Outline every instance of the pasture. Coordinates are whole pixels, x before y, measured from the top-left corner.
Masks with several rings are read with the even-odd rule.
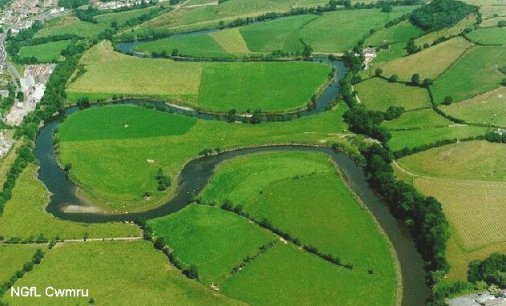
[[[95,17],[95,19],[98,23],[110,26],[114,22],[120,27],[124,26],[130,20],[146,15],[155,10],[153,6],[144,8],[129,10],[121,12],[113,13],[102,14]]]
[[[435,103],[440,103],[448,96],[452,97],[454,101],[461,101],[475,96],[496,88],[500,86],[500,83],[504,76],[497,68],[506,65],[506,49],[503,47],[489,47],[480,46],[469,49],[457,62],[455,62],[450,68],[437,78],[431,88],[434,98]]]
[[[314,246],[322,252],[331,254],[340,258],[343,263],[353,264],[354,268],[364,272],[370,269],[386,278],[382,281],[389,282],[395,279],[395,271],[393,266],[388,243],[369,213],[355,197],[328,156],[320,153],[300,152],[276,152],[250,155],[236,158],[221,165],[202,193],[202,201],[219,204],[229,199],[235,206],[241,205],[243,209],[257,220],[267,220],[277,228],[300,240],[302,244]]]
[[[456,61],[472,44],[463,38],[458,37],[441,43],[411,55],[395,59],[380,66],[383,71],[385,76],[390,76],[396,73],[402,81],[410,81],[413,74],[418,73],[422,79],[428,78],[435,79]]]
[[[453,122],[441,116],[429,108],[420,110],[406,112],[402,114],[400,118],[389,121],[384,121],[381,125],[391,130],[398,130],[419,129],[435,127],[445,127],[453,124]]]
[[[50,42],[43,44],[28,46],[24,46],[20,48],[18,55],[21,58],[27,58],[36,57],[37,61],[43,63],[50,62],[54,62],[59,60],[61,52],[70,44],[70,40],[62,40],[60,41],[56,41]]]
[[[479,25],[482,27],[497,27],[499,22],[502,21],[506,21],[506,16],[501,16],[503,17],[495,17],[482,20],[484,21]]]
[[[131,210],[156,206],[174,190],[174,183],[167,194],[156,191],[156,172],[161,167],[175,182],[184,164],[189,160],[198,156],[202,150],[218,148],[227,149],[261,144],[284,143],[294,142],[299,143],[322,144],[336,142],[346,142],[341,133],[348,133],[342,119],[342,114],[348,109],[342,102],[336,109],[313,116],[299,119],[291,122],[267,122],[255,125],[245,124],[232,124],[220,121],[198,121],[183,135],[170,135],[169,129],[175,128],[176,124],[184,122],[180,115],[165,114],[165,123],[158,125],[167,127],[166,136],[152,137],[142,137],[125,139],[123,131],[118,127],[116,135],[97,130],[83,131],[82,139],[79,129],[73,126],[79,122],[91,122],[95,120],[117,122],[121,122],[122,109],[132,107],[124,105],[107,106],[115,110],[104,116],[102,108],[88,109],[69,116],[59,129],[60,147],[59,158],[63,165],[69,162],[73,165],[70,174],[96,203],[109,203],[102,205],[108,209]],[[144,127],[136,129],[149,129],[151,123],[147,118],[152,118],[148,109],[136,107],[137,122],[142,122]],[[153,194],[151,201],[144,200],[142,196],[147,191]],[[107,135],[107,139],[100,139],[101,135]],[[101,171],[102,175],[97,175],[97,168]],[[108,119],[96,119],[101,116]],[[147,160],[154,160],[149,164]],[[96,135],[90,135],[93,131]],[[76,131],[71,133],[66,131]]]
[[[427,108],[431,106],[429,96],[427,90],[419,87],[408,86],[403,84],[389,82],[380,78],[373,78],[357,84],[353,86],[358,93],[359,100],[369,109],[374,110],[385,111],[390,106],[400,106],[408,110],[423,108]]]
[[[226,281],[235,265],[239,264],[246,256],[253,256],[258,253],[260,247],[278,239],[268,231],[263,229],[232,213],[223,210],[217,207],[195,204],[191,204],[190,206],[174,214],[149,221],[157,237],[163,237],[168,246],[174,250],[174,254],[188,265],[196,265],[199,273],[199,280],[206,285],[213,283],[219,286]]]
[[[31,245],[13,244],[0,244],[0,262],[4,263],[0,267],[0,282],[2,283],[10,279],[14,274],[17,270],[21,270],[25,262],[30,261],[36,250],[38,248]],[[41,248],[43,247],[41,244]]]
[[[484,6],[480,6],[480,11],[483,15],[484,21],[488,18],[490,18],[496,16],[506,16],[506,5],[501,6],[493,5],[482,5]]]
[[[119,242],[111,241],[104,242],[68,243],[48,251],[41,264],[17,282],[18,286],[35,286],[42,289],[51,286],[55,288],[88,288],[89,297],[58,297],[59,303],[72,304],[88,304],[89,299],[93,299],[95,303],[106,304],[141,305],[149,301],[154,304],[195,305],[232,305],[241,303],[229,299],[193,281],[186,279],[175,267],[171,266],[163,253],[154,249],[151,243],[146,241]],[[49,304],[56,298],[43,295],[38,298],[18,298],[5,295],[4,299],[11,305],[34,305]]]
[[[17,237],[24,239],[31,237],[37,237],[42,234],[49,239],[57,237],[64,239],[81,239],[86,235],[90,238],[125,237],[129,236],[134,237],[141,235],[140,229],[136,225],[118,223],[96,224],[89,224],[79,223],[61,220],[46,212],[45,208],[49,200],[49,196],[43,184],[36,178],[37,170],[36,166],[31,164],[24,171],[19,178],[13,191],[12,199],[5,204],[4,211],[0,219],[0,234],[6,239]]]
[[[472,28],[476,21],[476,17],[473,13],[460,21],[452,27],[448,28],[444,28],[440,30],[434,31],[420,37],[415,40],[415,45],[422,47],[426,44],[431,45],[438,39],[442,37],[450,38],[458,35],[463,32],[467,28]]]
[[[506,28],[494,27],[484,28],[473,31],[465,36],[478,44],[485,45],[502,45],[506,44]]]
[[[489,124],[497,126],[506,127],[506,111],[505,107],[506,103],[506,87],[503,86],[459,103],[455,103],[448,106],[441,105],[440,109],[444,112],[456,118],[462,119],[469,123]]]
[[[81,38],[88,38],[88,39],[97,37],[101,33],[111,25],[103,24],[97,24],[89,22],[82,21],[75,17],[68,16],[64,16],[49,22],[45,24],[43,28],[38,32],[36,33],[35,38],[47,37],[59,35],[73,35],[77,36]]]
[[[395,43],[406,42],[411,39],[415,38],[423,34],[423,31],[409,22],[410,21],[404,21],[396,25],[378,30],[370,36],[365,40],[365,44],[368,45],[378,46],[384,43]]]

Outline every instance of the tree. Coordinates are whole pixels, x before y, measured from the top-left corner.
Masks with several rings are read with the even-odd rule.
[[[449,105],[453,102],[453,98],[450,96],[446,96],[443,101],[444,106],[445,105]]]
[[[165,241],[163,237],[157,237],[154,243],[154,247],[159,250],[162,250],[165,246],[166,245]]]
[[[394,74],[389,78],[389,82],[396,82],[398,79],[398,75]]]
[[[421,84],[425,87],[428,87],[433,84],[433,80],[429,78],[427,78],[423,80],[423,84]]]
[[[416,86],[420,85],[420,75],[417,73],[416,73],[412,75],[411,80],[412,85]]]
[[[506,78],[503,78],[502,82],[500,83],[504,86],[506,86]]]
[[[18,101],[24,101],[24,93],[21,91],[17,92],[17,93],[16,97]]]
[[[381,68],[377,68],[375,71],[375,76],[376,76],[378,77],[382,75],[383,71]]]
[[[407,44],[406,49],[409,54],[412,54],[417,52],[420,51],[420,48],[416,46],[416,45],[413,39],[410,39]]]
[[[313,53],[313,48],[309,45],[308,44],[304,44],[304,48],[302,54],[305,58],[307,58],[311,57],[312,51]]]
[[[335,0],[330,0],[329,2],[329,6],[331,10],[336,10],[337,8],[337,1]]]
[[[381,12],[392,12],[393,9],[391,5],[387,4],[386,4],[381,8]]]
[[[189,278],[192,279],[198,279],[198,270],[196,266],[194,265],[192,265],[188,268],[183,270],[183,274]]]

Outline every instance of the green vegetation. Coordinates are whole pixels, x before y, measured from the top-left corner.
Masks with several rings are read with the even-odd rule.
[[[42,263],[15,284],[21,286],[35,286],[39,288],[45,288],[49,285],[55,288],[83,288],[88,289],[89,297],[63,297],[59,298],[60,303],[73,304],[87,304],[89,300],[93,299],[95,303],[108,303],[112,301],[120,304],[139,305],[149,301],[154,304],[201,305],[239,304],[227,298],[183,277],[174,267],[168,264],[165,256],[160,252],[153,249],[151,243],[144,241],[120,242],[107,241],[109,242],[66,243],[62,246],[50,250],[46,255]],[[35,305],[48,304],[56,298],[44,296],[37,298],[22,298],[22,305]],[[20,299],[9,295],[4,298],[11,305],[19,305]]]
[[[498,126],[506,127],[506,111],[504,107],[506,100],[506,88],[504,86],[477,96],[465,101],[447,106],[441,106],[441,110],[447,114],[453,117],[465,120],[466,122],[482,124],[490,124]]]
[[[471,6],[459,1],[451,0],[434,0],[428,4],[414,10],[410,17],[411,22],[421,28],[428,31],[433,31],[452,26],[458,23],[462,19],[472,13],[477,12],[477,7]]]
[[[35,252],[35,247],[27,245],[16,245],[2,244],[0,247],[0,259],[2,263],[0,270],[0,283],[7,281],[16,271],[22,267],[24,263],[30,260],[32,256]]]
[[[488,45],[502,45],[506,44],[506,27],[493,27],[489,28],[484,28],[473,31],[466,35],[467,38],[479,44]]]
[[[20,177],[12,193],[12,199],[6,203],[3,214],[0,218],[0,234],[6,239],[18,237],[23,240],[31,240],[40,237],[47,239],[51,239],[58,237],[61,239],[81,239],[86,236],[90,238],[101,238],[114,237],[137,236],[141,235],[138,227],[133,225],[116,223],[106,224],[83,224],[61,220],[49,214],[45,210],[49,197],[45,188],[40,181],[36,180],[36,167],[32,164],[26,168]]]
[[[424,47],[428,45],[431,46],[440,42],[444,39],[454,37],[461,34],[467,29],[471,28],[477,23],[477,19],[475,14],[471,14],[460,21],[452,27],[444,28],[440,30],[430,32],[416,39],[415,42],[416,46],[420,47]]]
[[[95,38],[106,29],[109,28],[109,25],[101,24],[96,24],[89,22],[81,21],[75,17],[71,17],[65,16],[45,24],[44,28],[39,31],[34,37],[37,38],[47,37],[61,35],[74,35],[83,38]]]
[[[404,107],[406,110],[430,107],[430,99],[428,93],[425,89],[417,87],[409,86],[402,84],[389,82],[380,78],[373,78],[360,83],[354,86],[362,103],[369,109],[374,110],[385,111],[390,106],[395,106]]]
[[[261,123],[256,125],[232,124],[220,121],[205,121],[199,120],[184,134],[180,135],[170,132],[164,134],[172,136],[144,137],[125,139],[123,130],[119,127],[116,135],[93,129],[83,132],[86,138],[95,140],[80,140],[79,130],[72,126],[80,121],[87,122],[93,120],[119,122],[125,108],[132,106],[121,105],[109,106],[112,110],[102,119],[97,119],[103,114],[104,108],[88,109],[72,115],[61,125],[59,134],[60,142],[60,159],[62,164],[72,163],[70,174],[88,194],[92,194],[96,203],[108,202],[106,207],[110,209],[140,209],[156,205],[165,197],[169,196],[174,187],[169,188],[169,193],[156,192],[157,183],[155,179],[158,169],[162,168],[165,173],[172,178],[177,178],[184,163],[200,154],[203,150],[217,148],[226,149],[258,144],[279,143],[288,143],[292,142],[317,144],[346,141],[339,134],[346,131],[346,126],[342,121],[342,114],[348,108],[343,104],[339,104],[336,110],[325,112],[317,116],[302,118],[289,123],[283,122]],[[139,107],[136,112],[136,122],[140,122],[144,125],[135,128],[139,131],[148,130],[151,125],[152,111]],[[158,125],[182,130],[171,122],[181,123],[187,121],[179,115],[165,114],[166,120]],[[154,195],[150,201],[144,200],[142,196],[147,191]],[[109,139],[98,139],[104,134]],[[137,173],[133,177],[130,173]]]
[[[149,14],[157,9],[153,7],[144,8],[129,10],[122,12],[104,14],[96,16],[95,19],[99,24],[104,24],[110,26],[113,22],[119,27],[126,25],[129,21],[135,18],[138,18],[144,15]]]
[[[409,81],[413,74],[418,73],[423,79],[428,78],[435,79],[442,73],[464,53],[472,44],[463,38],[458,37],[436,45],[417,53],[390,61],[385,64],[380,66],[383,71],[383,74],[388,77],[394,74],[397,74],[401,80]]]
[[[468,277],[470,281],[484,281],[491,285],[496,285],[502,288],[506,288],[506,254],[493,253],[490,257],[482,261],[476,261],[470,264]]]
[[[149,223],[152,227],[157,237],[163,237],[168,246],[174,250],[174,254],[188,265],[197,265],[199,280],[207,285],[214,283],[219,285],[226,281],[235,265],[239,263],[247,256],[253,256],[259,252],[259,248],[275,240],[275,236],[242,218],[218,208],[202,205],[193,204],[178,213],[150,221]]]
[[[390,130],[417,129],[420,129],[434,127],[439,127],[448,126],[454,124],[451,121],[441,116],[435,112],[431,109],[422,109],[424,110],[419,110],[407,112],[403,114],[397,119],[389,121],[385,121],[382,125]]]
[[[405,21],[393,26],[387,28],[381,29],[377,31],[370,36],[365,40],[365,44],[370,45],[377,46],[386,43],[393,43],[406,42],[411,39],[415,38],[421,35],[423,32],[422,30],[416,27],[407,21]]]
[[[64,49],[69,45],[70,41],[68,40],[64,40],[60,41],[49,42],[44,44],[29,46],[25,46],[21,47],[18,56],[21,58],[30,58],[35,57],[38,62],[54,62],[58,60],[63,49]]]
[[[441,103],[448,96],[453,98],[453,101],[461,101],[475,96],[498,87],[504,76],[497,68],[506,65],[506,49],[503,47],[483,47],[479,46],[469,50],[453,65],[438,78],[435,81],[431,89],[436,103]]]

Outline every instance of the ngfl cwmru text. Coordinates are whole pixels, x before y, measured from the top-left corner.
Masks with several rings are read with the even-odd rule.
[[[43,297],[41,296],[50,297],[88,297],[88,289],[66,289],[56,288],[49,286],[42,290],[38,290],[38,288],[34,286],[30,287],[26,286],[22,287],[11,287],[10,291],[11,297]]]

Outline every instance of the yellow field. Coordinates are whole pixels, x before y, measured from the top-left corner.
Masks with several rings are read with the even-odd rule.
[[[208,34],[226,51],[233,54],[249,54],[252,52],[248,48],[246,43],[241,34],[238,28],[228,29],[228,30],[212,32],[213,33]]]
[[[409,56],[400,58],[387,63],[382,67],[385,75],[389,76],[396,73],[400,79],[408,81],[414,73],[420,74],[421,78],[430,78],[434,79],[446,69],[473,44],[461,37],[458,37],[439,44]]]
[[[67,86],[67,93],[102,93],[133,95],[142,95],[163,96],[174,98],[192,96],[196,96],[199,90],[202,67],[202,63],[176,62],[165,59],[146,59],[129,56],[114,52],[110,42],[101,42],[88,51],[81,60],[86,70],[85,74]]]
[[[487,18],[492,17],[496,14],[499,16],[506,16],[506,5],[502,5],[504,6],[483,6],[480,8],[480,12],[481,12],[484,19]]]
[[[437,39],[441,37],[449,37],[457,35],[462,32],[468,27],[472,27],[476,20],[475,15],[470,15],[465,18],[452,27],[450,28],[445,28],[441,30],[429,33],[415,40],[416,45],[423,46],[426,42],[430,45]]]
[[[496,27],[498,24],[498,22],[503,20],[506,21],[506,16],[501,16],[503,17],[498,17],[490,18],[483,20],[483,21],[480,25],[480,27]]]

